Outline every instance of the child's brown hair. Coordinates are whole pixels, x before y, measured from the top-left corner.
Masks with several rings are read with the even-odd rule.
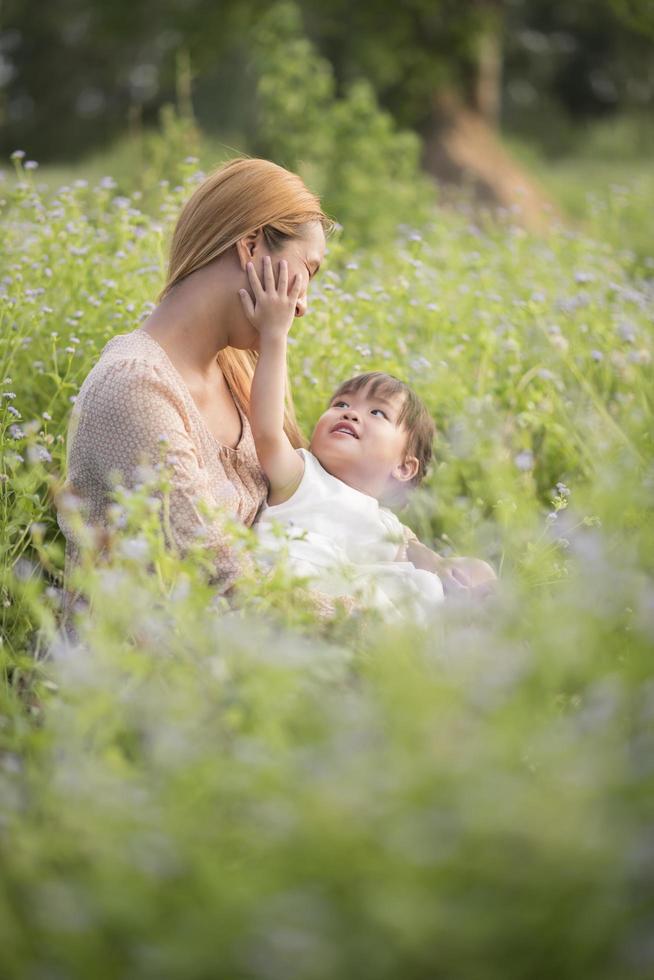
[[[418,470],[408,486],[417,487],[424,477],[432,458],[432,448],[436,430],[435,424],[424,404],[409,385],[392,375],[382,372],[368,372],[349,379],[340,384],[330,398],[330,405],[337,397],[369,388],[370,395],[391,398],[397,395],[404,395],[404,400],[396,423],[403,425],[408,435],[406,454],[418,458]]]

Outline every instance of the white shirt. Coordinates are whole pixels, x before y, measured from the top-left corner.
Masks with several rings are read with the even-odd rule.
[[[297,449],[305,464],[303,477],[297,489],[289,499],[279,504],[264,506],[255,527],[262,545],[262,553],[271,561],[287,548],[292,571],[297,575],[314,580],[321,591],[334,595],[354,595],[364,605],[372,605],[390,619],[403,619],[407,616],[422,621],[443,599],[442,583],[435,573],[417,569],[408,561],[395,561],[404,552],[407,530],[396,516],[373,497],[355,489],[328,473],[313,454],[303,449]],[[275,525],[281,525],[284,534],[275,531]]]

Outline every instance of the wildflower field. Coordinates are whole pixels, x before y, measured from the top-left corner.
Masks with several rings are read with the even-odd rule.
[[[408,210],[396,233],[356,247],[344,220],[311,291],[309,312],[291,332],[291,374],[300,421],[308,432],[335,383],[360,370],[383,369],[412,382],[437,419],[438,435],[433,471],[402,517],[426,543],[445,554],[476,554],[493,563],[502,579],[498,596],[483,602],[450,601],[434,631],[382,626],[370,615],[317,624],[290,579],[243,582],[241,610],[228,611],[207,586],[202,548],[182,559],[165,551],[159,526],[167,475],[153,466],[133,492],[117,488],[108,561],[95,561],[91,537],[78,583],[92,603],[78,621],[79,641],[66,643],[58,632],[64,553],[53,502],[65,475],[65,433],[75,395],[109,337],[133,330],[148,313],[162,283],[171,225],[197,179],[195,159],[178,165],[174,179],[127,192],[109,176],[51,187],[18,154],[15,179],[0,184],[0,591],[0,976],[9,980],[254,977],[266,980],[360,978],[621,980],[654,976],[654,677],[654,504],[652,352],[654,327],[654,260],[619,245],[609,226],[625,208],[647,222],[653,201],[627,187],[613,187],[585,224],[560,223],[538,238],[504,218],[426,204],[417,222]],[[248,532],[234,528],[240,547],[252,547]]]

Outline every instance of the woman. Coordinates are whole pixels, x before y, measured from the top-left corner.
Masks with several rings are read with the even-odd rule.
[[[66,538],[66,581],[78,558],[78,544],[66,508],[72,504],[81,511],[84,522],[102,530],[117,470],[124,487],[136,484],[139,465],[159,461],[164,438],[172,470],[169,531],[181,553],[199,537],[214,556],[214,580],[221,590],[228,589],[238,575],[238,565],[219,523],[202,516],[202,503],[220,507],[250,526],[266,498],[267,484],[256,457],[248,416],[250,389],[259,337],[244,312],[238,289],[249,289],[248,262],[263,276],[263,255],[287,260],[290,282],[296,273],[302,281],[294,314],[300,318],[306,312],[309,280],[319,269],[333,224],[298,176],[267,160],[239,158],[226,164],[201,182],[182,210],[173,235],[167,281],[154,311],[139,328],[109,340],[80,390],[70,419],[66,493],[59,497],[58,522]],[[294,447],[302,444],[289,395],[284,427]]]

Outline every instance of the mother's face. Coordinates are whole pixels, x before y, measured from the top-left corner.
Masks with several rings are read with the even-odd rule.
[[[301,236],[285,242],[279,250],[271,251],[267,246],[261,229],[241,240],[236,244],[243,275],[242,287],[246,288],[252,295],[246,271],[247,261],[253,262],[259,278],[263,283],[263,259],[265,255],[271,255],[276,282],[278,276],[280,260],[284,259],[288,264],[288,281],[290,289],[295,273],[301,277],[303,285],[296,304],[295,317],[301,317],[307,312],[309,283],[320,267],[326,251],[326,243],[323,228],[318,220],[304,224]]]

